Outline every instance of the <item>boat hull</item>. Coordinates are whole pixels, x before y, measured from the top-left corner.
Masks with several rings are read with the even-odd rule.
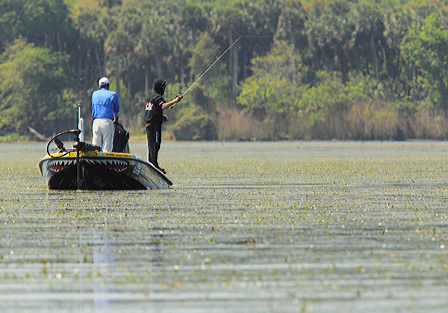
[[[93,151],[81,151],[78,159],[77,152],[71,152],[66,155],[62,154],[57,154],[52,157],[48,156],[44,157],[39,163],[39,168],[46,184],[49,189],[64,190],[133,190],[163,189],[168,188],[173,184],[168,178],[151,164],[136,156],[128,153],[112,153]],[[78,178],[78,165],[79,167],[79,181]]]

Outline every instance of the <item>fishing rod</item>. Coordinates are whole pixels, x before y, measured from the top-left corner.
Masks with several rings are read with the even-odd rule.
[[[199,76],[193,84],[192,83],[184,93],[180,92],[180,96],[185,96],[188,92],[204,75],[219,61],[221,57],[239,41],[242,37],[243,36],[240,36],[215,60],[203,73]],[[175,103],[169,108],[173,108],[176,103]]]

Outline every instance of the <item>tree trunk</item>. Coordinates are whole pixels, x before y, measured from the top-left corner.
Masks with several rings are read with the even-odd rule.
[[[343,47],[339,47],[341,48],[338,48],[338,57],[340,61],[340,65],[341,69],[342,77],[344,84],[345,84],[348,79],[347,68],[345,55]]]
[[[181,61],[180,64],[180,77],[181,83],[182,89],[184,85],[185,87],[185,69],[184,62]]]
[[[155,59],[156,72],[158,77],[158,79],[163,79],[162,62],[159,56],[156,56]]]
[[[414,66],[412,63],[408,65],[407,70],[408,78],[410,82],[410,88],[408,91],[408,95],[412,94],[412,101],[415,101],[416,97],[415,93],[412,92],[412,91],[415,87],[415,83],[414,76],[415,72],[414,71]]]
[[[80,84],[81,80],[83,71],[82,62],[84,59],[85,58],[78,57],[78,62],[77,77],[77,81],[79,86]],[[82,48],[83,47],[78,46],[78,52],[81,52]],[[78,54],[81,55],[81,53]]]
[[[377,54],[377,50],[374,39],[374,36],[373,31],[370,36],[370,38],[369,42],[371,50],[372,58],[374,69],[376,79],[377,79],[378,82],[380,78],[379,75],[379,67],[378,69],[379,63]]]
[[[150,62],[148,61],[146,61],[145,68],[145,94],[147,94],[151,87],[150,86]]]
[[[106,53],[104,53],[103,65],[102,69],[102,73],[99,75],[102,76],[106,75],[107,69],[107,60],[108,54]]]
[[[354,51],[354,57],[355,61],[356,73],[359,74],[360,70],[359,53],[358,49],[355,46]]]
[[[116,56],[116,91],[119,101],[120,102],[121,102],[121,98],[120,81],[120,56],[118,52],[117,51]]]
[[[197,40],[197,36],[195,31],[192,31],[192,43],[194,48],[196,48]]]
[[[62,42],[60,37],[60,33],[61,32],[57,31],[56,36],[56,40],[58,48],[58,52],[62,52],[63,51],[63,47]]]
[[[295,34],[291,33],[290,38],[290,42],[292,46],[291,56],[292,68],[292,81],[295,82],[296,82],[296,72],[295,55],[295,40],[294,35]]]
[[[244,80],[246,79],[248,75],[247,66],[243,66],[242,72],[243,71],[242,75],[242,79]],[[242,64],[248,64],[251,63],[247,61],[248,59],[247,53],[244,53],[243,51],[242,56],[242,60],[243,60]]]
[[[232,53],[229,53],[229,63],[228,65],[229,71],[231,75],[232,78],[232,69],[233,71],[232,64],[233,57]],[[233,31],[229,30],[229,44],[230,46],[233,42],[233,37],[232,32]]]
[[[238,58],[239,54],[238,53],[238,49],[235,47],[233,47],[233,68],[232,73],[233,71],[232,80],[232,95],[233,101],[236,101],[237,92],[238,80]]]
[[[96,60],[98,66],[99,72],[99,76],[103,75],[104,71],[103,70],[103,64],[102,66],[98,51],[97,47],[94,47],[94,51]]]

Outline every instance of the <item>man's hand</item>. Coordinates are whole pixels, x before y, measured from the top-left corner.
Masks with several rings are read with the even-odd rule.
[[[182,94],[179,94],[177,97],[169,102],[163,104],[162,106],[162,110],[164,110],[168,108],[171,108],[171,110],[173,106],[183,98]]]
[[[162,122],[167,122],[168,121],[168,117],[165,115],[163,115],[162,120]]]

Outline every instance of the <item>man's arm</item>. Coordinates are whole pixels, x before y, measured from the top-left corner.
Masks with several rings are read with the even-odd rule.
[[[114,118],[113,122],[114,124],[118,124],[118,120],[120,112],[119,109],[119,105],[118,96],[119,95],[115,94],[114,109]]]
[[[162,110],[168,109],[170,107],[181,100],[183,98],[182,95],[177,96],[175,99],[171,100],[173,101],[167,102],[162,104]]]

